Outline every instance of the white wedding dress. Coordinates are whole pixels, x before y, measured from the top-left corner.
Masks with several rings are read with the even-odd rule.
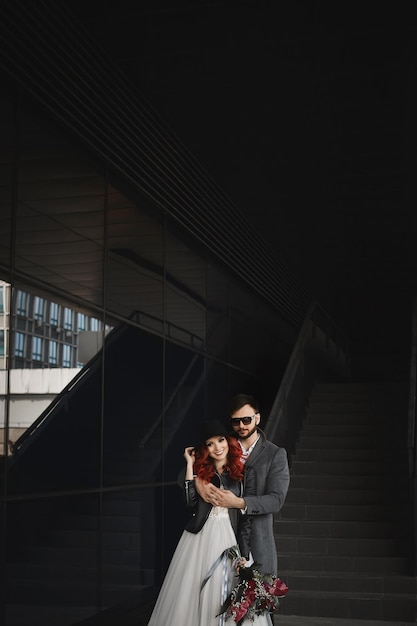
[[[224,582],[229,576],[232,562],[230,558],[220,562],[201,590],[202,583],[223,552],[237,543],[227,509],[222,507],[213,507],[208,518],[201,531],[196,534],[184,531],[176,548],[156,602],[148,626],[228,626],[234,626],[235,622],[230,618],[226,621],[219,614],[222,603],[222,589],[224,589]],[[269,615],[255,617],[255,621],[247,620],[243,622],[245,626],[272,626]],[[232,586],[237,582],[231,573]]]

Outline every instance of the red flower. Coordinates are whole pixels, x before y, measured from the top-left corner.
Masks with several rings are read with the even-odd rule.
[[[241,606],[240,606],[234,615],[234,621],[237,622],[243,619],[247,612],[247,607],[244,607],[243,605]]]
[[[278,578],[276,578],[273,584],[273,585],[270,586],[269,591],[272,595],[275,595],[280,597],[285,595],[288,591],[288,586],[284,583]]]
[[[274,575],[262,573],[254,567],[244,568],[240,573],[240,582],[232,592],[222,608],[222,613],[226,613],[226,617],[232,617],[235,623],[241,624],[245,618],[253,621],[254,617],[277,610],[279,606],[279,597],[283,597],[288,591],[287,585]]]

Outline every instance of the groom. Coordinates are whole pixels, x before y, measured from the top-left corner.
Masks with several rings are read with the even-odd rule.
[[[273,515],[279,512],[284,504],[289,485],[289,470],[286,450],[277,446],[268,440],[259,426],[261,418],[258,403],[254,397],[244,394],[239,394],[232,398],[229,406],[230,422],[242,450],[242,459],[248,466],[252,466],[256,472],[257,495],[240,498],[228,490],[221,490],[213,485],[197,480],[196,485],[198,491],[204,500],[214,505],[240,509],[242,513],[250,515],[252,519],[251,542],[251,550],[253,558],[263,572],[278,575],[277,568],[277,554],[273,531]]]

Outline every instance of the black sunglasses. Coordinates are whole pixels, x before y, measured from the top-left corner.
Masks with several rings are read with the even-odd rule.
[[[233,426],[238,426],[241,422],[245,425],[249,425],[253,419],[257,414],[258,413],[256,413],[251,416],[247,416],[239,418],[230,418],[230,421]]]

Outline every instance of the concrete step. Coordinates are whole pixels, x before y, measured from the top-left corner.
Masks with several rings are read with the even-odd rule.
[[[334,417],[333,421],[326,424],[312,423],[307,419],[303,426],[301,438],[308,437],[319,437],[336,436],[340,437],[344,436],[355,437],[375,437],[375,426],[367,421],[359,423],[346,423]]]
[[[325,459],[316,461],[302,461],[294,460],[291,464],[291,473],[301,475],[321,474],[334,476],[339,475],[343,476],[347,474],[363,476],[376,475],[382,475],[387,472],[387,466],[381,461],[377,460],[363,460],[359,461],[355,459],[349,460],[329,460]],[[405,463],[403,464],[391,464],[389,470],[391,475],[404,475]]]
[[[326,411],[319,406],[311,404],[307,411],[304,423],[322,425],[338,423],[343,424],[360,425],[365,422],[376,426],[380,423],[385,423],[381,418],[381,412],[378,410],[370,415],[368,410],[363,407],[351,408],[349,410],[343,406],[339,406],[332,411],[328,406]],[[404,426],[396,420],[392,427],[401,431]],[[388,418],[392,415],[391,409]]]
[[[362,436],[330,434],[324,435],[306,435],[302,434],[297,444],[297,449],[309,449],[318,448],[323,450],[340,449],[367,449],[374,450],[376,449],[383,450],[388,447],[389,441],[384,445],[381,443],[377,449],[375,445],[375,436]],[[390,441],[392,447],[393,442],[396,441],[398,445],[406,441],[404,437],[395,439],[394,435]]]
[[[295,590],[287,595],[281,602],[282,613],[311,616],[333,617],[350,620],[380,620],[409,622],[415,623],[415,594],[366,593],[354,592],[315,592]]]
[[[317,520],[332,521],[365,521],[394,521],[408,519],[404,516],[409,513],[409,509],[405,506],[400,510],[391,506],[391,504],[375,505],[328,505],[292,504],[286,503],[281,512],[281,518],[285,519],[319,521]]]
[[[331,555],[320,555],[316,554],[312,555],[285,553],[279,550],[279,541],[278,543],[278,562],[279,572],[286,571],[301,571],[319,574],[324,572],[327,573],[334,573],[357,574],[361,573],[381,575],[410,576],[410,561],[408,557],[394,556],[395,557],[381,556],[367,557],[359,555],[355,556],[347,555],[343,556]]]
[[[281,578],[289,585],[290,591],[281,603],[282,615],[291,614],[320,620],[332,617],[336,619],[394,620],[414,623],[416,616],[416,579],[412,570],[412,518],[409,500],[406,436],[406,414],[407,396],[402,385],[387,390],[384,385],[344,385],[318,385],[314,390],[295,452],[290,460],[291,482],[286,502],[274,526],[278,552],[278,565]]]
[[[337,448],[325,449],[316,447],[312,448],[306,447],[306,442],[304,438],[299,443],[294,461],[302,462],[305,461],[337,461],[335,460],[362,461],[366,462],[368,461],[381,462],[386,461],[386,451],[384,450],[360,447],[358,448]],[[402,450],[396,450],[394,449],[390,455],[390,459],[395,458],[398,463],[402,461],[403,454]]]
[[[391,538],[395,536],[404,537],[411,537],[411,521],[406,521],[398,523],[394,520],[388,521],[323,521],[286,519],[281,517],[275,521],[274,528],[280,544],[283,537],[287,536],[306,537],[349,538]]]
[[[363,504],[383,504],[386,500],[379,491],[368,489],[355,490],[339,489],[311,489],[298,487],[290,489],[287,495],[286,504],[338,504],[345,505],[350,504],[354,505]]]
[[[386,485],[381,476],[377,475],[367,476],[360,476],[359,474],[351,475],[330,475],[324,474],[302,475],[292,474],[290,484],[289,491],[297,488],[310,489],[343,490],[370,489],[380,489]],[[398,486],[398,480],[394,482]]]
[[[412,576],[385,576],[378,574],[362,574],[364,573],[353,574],[337,572],[328,573],[322,572],[318,574],[314,572],[296,571],[284,571],[280,570],[280,577],[289,587],[290,591],[294,590],[322,592],[373,593],[407,594],[406,595],[417,593],[416,577]]]
[[[397,539],[383,537],[379,538],[359,537],[312,537],[301,535],[300,537],[284,535],[279,538],[279,545],[280,553],[299,555],[323,555],[340,557],[347,556],[353,557],[357,556],[364,557],[389,557],[408,556],[410,547],[409,542],[401,541]]]

